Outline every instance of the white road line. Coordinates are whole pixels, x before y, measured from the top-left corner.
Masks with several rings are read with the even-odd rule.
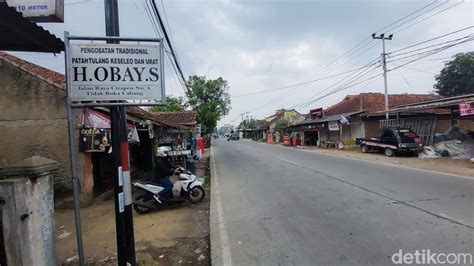
[[[297,166],[302,167],[304,166],[300,164],[289,160],[283,158],[278,156],[273,156],[276,158],[284,161]]]
[[[344,159],[357,160],[355,161],[367,162],[382,165],[400,168],[430,173],[441,175],[450,176],[460,178],[473,180],[474,176],[467,176],[451,173],[425,169],[402,165],[392,164],[384,162],[377,161],[366,159],[357,158],[353,157],[349,157],[333,154],[324,153],[323,151],[314,151],[310,150],[298,149],[287,147],[276,145],[272,146],[274,147],[278,147],[278,148],[291,150],[309,153],[310,154],[319,154],[325,156],[329,156]]]
[[[222,205],[220,198],[219,183],[219,177],[218,179],[215,163],[213,149],[211,145],[210,151],[211,149],[211,158],[212,182],[214,185],[213,187],[215,195],[215,200],[217,212],[218,223],[219,233],[221,248],[221,253],[223,265],[227,265],[231,266],[232,264],[231,254],[229,242],[224,217]]]

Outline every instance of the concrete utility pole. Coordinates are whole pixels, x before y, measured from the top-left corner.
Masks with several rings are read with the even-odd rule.
[[[385,44],[385,40],[392,40],[393,34],[391,34],[387,37],[386,38],[384,34],[382,34],[378,37],[375,36],[375,33],[373,33],[372,36],[373,39],[381,39],[382,41],[383,47],[383,51],[382,55],[383,59],[384,82],[385,96],[385,107],[386,119],[389,119],[388,106],[388,95],[387,76],[386,57]]]

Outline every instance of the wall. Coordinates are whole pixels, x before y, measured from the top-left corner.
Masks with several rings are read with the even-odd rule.
[[[449,129],[451,121],[448,117],[439,117],[436,124],[435,133],[443,133],[447,131]],[[469,131],[474,131],[474,124],[473,120],[467,119],[457,119],[457,122],[459,127],[462,132]]]
[[[59,195],[70,192],[71,188],[70,168],[66,104],[66,93],[57,87],[16,67],[0,59],[0,165],[5,166],[19,161],[33,155],[37,155],[54,160],[60,163],[60,168],[54,180],[54,191]],[[78,177],[82,180],[84,165],[83,153],[77,152],[78,170]],[[73,137],[77,145],[78,136]]]
[[[380,129],[380,124],[378,120],[379,119],[370,118],[370,119],[364,122],[365,139],[366,138],[376,137],[379,135]]]
[[[33,177],[17,177],[0,180],[0,194],[5,203],[2,207],[2,228],[0,228],[4,236],[5,248],[8,265],[55,265],[54,230],[54,219],[52,183],[53,177],[53,173],[45,173],[41,175]]]

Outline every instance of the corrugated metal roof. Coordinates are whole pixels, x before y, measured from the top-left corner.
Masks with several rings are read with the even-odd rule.
[[[54,53],[59,53],[64,50],[64,44],[61,39],[58,38],[40,26],[24,17],[12,7],[9,7],[6,2],[0,2],[0,50],[13,51],[45,52]]]
[[[295,126],[323,123],[324,122],[337,121],[341,119],[341,116],[348,118],[356,114],[362,113],[365,111],[356,111],[354,112],[350,112],[339,114],[327,116],[321,118],[315,119],[306,119],[299,123],[294,125]]]

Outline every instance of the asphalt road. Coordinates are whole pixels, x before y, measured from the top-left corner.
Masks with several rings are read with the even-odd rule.
[[[348,265],[393,265],[390,257],[401,249],[404,253],[427,250],[446,253],[474,253],[474,179],[384,165],[371,162],[331,156],[243,140],[228,142],[222,138],[213,142],[211,166],[212,175],[211,216],[211,245],[213,265]]]

